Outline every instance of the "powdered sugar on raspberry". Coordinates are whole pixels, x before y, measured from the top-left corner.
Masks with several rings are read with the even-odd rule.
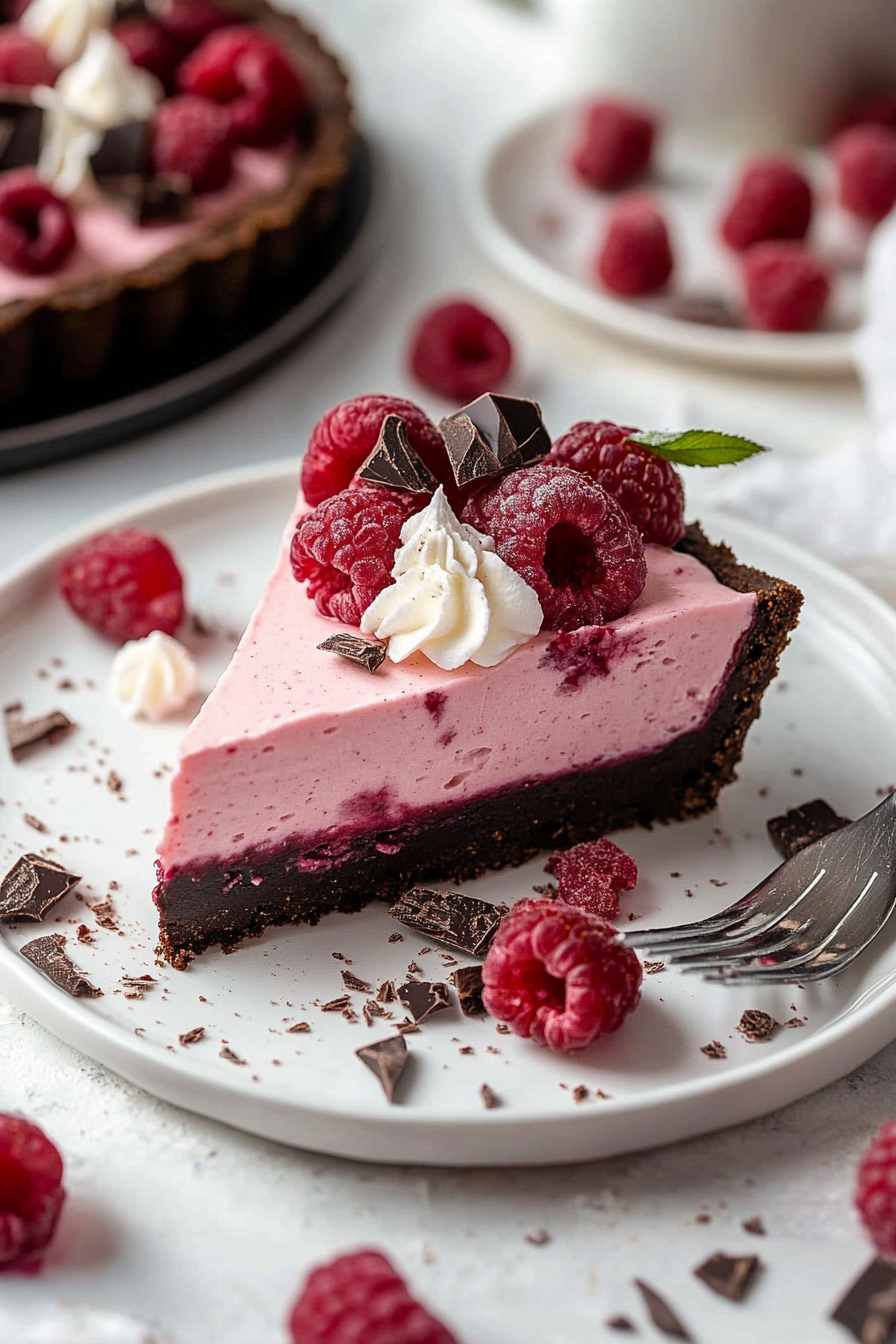
[[[596,841],[584,842],[566,851],[559,851],[551,855],[545,869],[558,880],[558,897],[571,905],[606,919],[616,919],[620,913],[619,894],[633,890],[638,880],[638,869],[634,860],[608,839],[603,838]]]

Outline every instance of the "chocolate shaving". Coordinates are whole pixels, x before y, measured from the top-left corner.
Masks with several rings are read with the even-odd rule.
[[[35,747],[45,744],[53,746],[77,726],[63,712],[56,710],[30,720],[25,720],[23,704],[16,702],[4,707],[5,730],[10,751],[14,761],[22,761]]]
[[[119,176],[105,176],[101,182],[102,189],[114,205],[130,218],[134,224],[143,226],[158,223],[177,222],[190,216],[193,200],[192,188],[189,178],[182,174],[162,174],[151,178],[132,173]]]
[[[38,938],[21,947],[21,954],[33,964],[35,968],[71,997],[101,997],[104,992],[90,983],[83,974],[76,969],[65,951],[65,938],[62,934],[56,933]]]
[[[377,992],[376,999],[382,1003],[394,1002],[396,999],[396,992],[393,980],[387,980],[382,983]]]
[[[416,494],[431,494],[438,488],[438,482],[411,445],[406,420],[395,414],[389,414],[383,419],[376,445],[356,474],[359,479],[371,484]]]
[[[669,1336],[689,1341],[692,1337],[666,1300],[642,1280],[637,1278],[634,1281],[640,1292],[651,1320],[658,1330]]]
[[[767,830],[772,843],[783,859],[787,860],[808,846],[849,824],[848,819],[839,816],[824,799],[815,799],[767,821]]]
[[[777,1025],[776,1020],[765,1011],[757,1009],[749,1009],[744,1011],[738,1023],[737,1030],[750,1042],[754,1043],[770,1039]]]
[[[140,977],[122,977],[122,984],[125,988],[125,999],[143,999],[146,993],[152,990],[158,982],[148,974]]]
[[[306,1033],[311,1031],[311,1027],[309,1023],[305,1021],[301,1021],[293,1024],[286,1029],[288,1034]]]
[[[368,983],[362,980],[348,971],[342,970],[341,974],[344,985],[347,990],[368,994],[372,994],[372,986]]]
[[[643,964],[643,970],[646,975],[654,975],[662,972],[665,968],[665,963],[662,961],[649,961],[645,960]]]
[[[403,1005],[410,1013],[416,1024],[434,1014],[450,1007],[450,994],[446,984],[440,983],[411,981],[400,987],[397,992],[398,998]]]
[[[75,887],[81,879],[53,861],[31,853],[20,857],[0,881],[0,922],[14,922],[20,920],[40,922],[51,908]]]
[[[341,1011],[350,1005],[350,999],[348,995],[343,995],[329,1001],[321,1006],[321,1012],[330,1012]]]
[[[27,91],[19,86],[0,85],[0,171],[36,165],[39,157],[43,130],[44,111],[35,105]]]
[[[733,1302],[742,1302],[750,1290],[761,1267],[761,1263],[758,1257],[750,1255],[734,1257],[717,1252],[694,1270],[694,1275],[715,1293]]]
[[[493,1109],[498,1108],[501,1104],[500,1098],[487,1083],[483,1083],[480,1088],[479,1092],[482,1103],[486,1109]]]
[[[219,1057],[227,1061],[240,1066],[246,1066],[247,1061],[239,1056],[225,1043],[219,1052]]]
[[[458,968],[451,977],[457,993],[461,1010],[464,1015],[470,1017],[480,1016],[486,1013],[482,995],[483,987],[482,971],[480,966]]]
[[[333,652],[372,673],[376,672],[385,660],[387,651],[386,645],[364,639],[346,632],[332,635],[316,647],[320,650]]]
[[[723,1060],[727,1058],[727,1051],[724,1045],[717,1040],[713,1041],[700,1047],[701,1052],[708,1058],[715,1060]]]
[[[458,951],[484,957],[499,926],[508,911],[505,905],[496,905],[459,893],[444,892],[415,887],[406,893],[389,911],[390,916],[416,932],[432,938]]]
[[[99,927],[114,931],[119,930],[115,908],[112,899],[108,898],[102,902],[88,906]]]
[[[871,1261],[859,1277],[850,1287],[832,1313],[831,1319],[844,1327],[862,1344],[887,1344],[895,1317],[886,1322],[892,1295],[896,1289],[896,1267],[879,1258]]]
[[[188,1047],[200,1041],[203,1037],[205,1033],[205,1027],[199,1026],[179,1035],[178,1039],[181,1046]]]
[[[31,813],[27,812],[23,814],[23,821],[31,828],[40,833],[48,834],[48,828],[45,823]]]
[[[618,1315],[608,1318],[605,1322],[606,1328],[617,1331],[634,1333],[636,1329],[632,1321],[627,1317],[623,1315]]]
[[[355,1051],[356,1056],[372,1071],[379,1081],[387,1101],[391,1104],[394,1099],[395,1090],[408,1062],[409,1054],[403,1035],[399,1034],[361,1047]]]
[[[420,1028],[415,1022],[410,1019],[405,1019],[396,1026],[396,1031],[402,1035],[420,1033]]]

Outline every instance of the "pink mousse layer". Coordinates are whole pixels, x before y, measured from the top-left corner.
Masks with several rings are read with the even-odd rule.
[[[386,831],[408,819],[530,781],[656,752],[678,736],[701,727],[713,709],[754,613],[755,596],[726,589],[695,559],[664,548],[648,546],[648,580],[642,595],[628,614],[605,629],[591,627],[558,639],[543,633],[492,670],[471,665],[445,673],[419,654],[397,666],[387,660],[375,675],[315,646],[341,627],[318,614],[289,569],[290,523],[273,577],[228,669],[186,733],[171,790],[171,815],[159,848],[163,875],[289,844],[302,853],[370,829]]]
[[[86,205],[73,210],[78,242],[63,266],[50,274],[38,276],[24,275],[0,264],[0,304],[17,299],[40,297],[62,283],[88,280],[104,273],[126,271],[143,267],[167,251],[189,240],[199,226],[222,217],[254,196],[279,190],[286,184],[295,153],[292,147],[270,150],[240,149],[235,152],[233,174],[226,187],[218,191],[197,196],[189,219],[179,223],[140,225],[134,224],[122,210],[107,204]]]

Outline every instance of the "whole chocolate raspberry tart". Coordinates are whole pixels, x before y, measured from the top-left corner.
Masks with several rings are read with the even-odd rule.
[[[357,143],[346,77],[337,61],[296,17],[279,13],[263,0],[163,0],[131,7],[127,17],[96,0],[33,0],[17,23],[0,27],[0,81],[10,76],[6,52],[40,44],[59,71],[53,85],[31,85],[27,71],[18,84],[0,84],[0,402],[12,410],[27,397],[52,403],[61,387],[113,398],[118,369],[129,361],[177,356],[202,328],[236,322],[252,300],[285,284],[329,231],[344,201]],[[59,51],[74,12],[83,30],[80,45]]]

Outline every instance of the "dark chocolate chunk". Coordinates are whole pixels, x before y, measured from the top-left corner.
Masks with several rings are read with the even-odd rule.
[[[90,157],[90,164],[95,177],[101,185],[105,178],[118,178],[131,175],[142,177],[150,170],[151,162],[150,137],[150,123],[146,121],[131,121],[105,130],[98,148]]]
[[[137,225],[178,222],[188,217],[192,208],[192,189],[189,179],[182,174],[163,174],[149,178],[133,172],[124,175],[103,177],[100,186],[109,199]]]
[[[5,730],[10,751],[13,758],[17,762],[23,759],[33,748],[43,744],[55,744],[75,728],[75,724],[61,711],[55,710],[33,719],[28,720],[24,719],[24,707],[19,701],[5,706],[4,711]]]
[[[455,950],[484,957],[499,926],[508,911],[505,905],[496,906],[482,900],[454,892],[435,891],[419,887],[410,889],[389,911],[390,916],[417,932],[447,945]]]
[[[753,1043],[770,1039],[777,1025],[776,1019],[765,1011],[757,1009],[749,1009],[744,1011],[738,1023],[737,1030],[749,1041]]]
[[[498,457],[491,449],[469,416],[461,413],[443,419],[439,426],[446,448],[456,482],[461,486],[500,474],[504,470]]]
[[[749,1255],[732,1257],[720,1252],[713,1255],[693,1271],[694,1275],[715,1293],[734,1302],[742,1302],[752,1286],[761,1267],[761,1263],[757,1256]]]
[[[12,922],[23,920],[40,922],[48,911],[80,881],[80,877],[69,872],[59,864],[35,854],[22,855],[0,881],[0,922]]]
[[[333,652],[364,668],[371,673],[375,673],[385,660],[387,651],[386,645],[372,641],[347,633],[339,633],[329,637],[317,647],[321,650]]]
[[[482,996],[483,984],[481,967],[477,966],[461,968],[454,972],[452,978],[463,1015],[472,1017],[486,1014]]]
[[[550,451],[551,443],[538,404],[531,400],[496,394],[486,394],[440,422],[440,427],[457,484],[462,485],[538,462]]]
[[[896,1310],[891,1309],[892,1295],[896,1289],[896,1267],[880,1259],[871,1261],[859,1277],[850,1287],[832,1313],[831,1319],[843,1326],[862,1344],[887,1344],[896,1315]],[[890,1322],[886,1323],[886,1315],[890,1315]]]
[[[720,296],[712,295],[694,294],[680,296],[670,302],[667,310],[670,316],[682,321],[722,328],[737,328],[743,325],[733,307]]]
[[[188,1047],[200,1041],[203,1037],[205,1033],[205,1028],[200,1026],[189,1030],[178,1037],[181,1046]]]
[[[26,89],[0,84],[0,172],[15,168],[36,165],[39,156],[43,127],[43,110],[35,105]]]
[[[447,984],[418,981],[409,981],[397,990],[398,999],[410,1013],[415,1023],[419,1023],[433,1014],[448,1008],[450,1004],[450,996]]]
[[[425,494],[434,493],[439,483],[410,444],[406,421],[394,413],[384,417],[376,445],[357,472],[358,478],[371,484],[413,493]]]
[[[486,1109],[493,1109],[498,1108],[501,1104],[500,1098],[487,1083],[483,1083],[480,1088],[480,1097],[483,1104]]]
[[[379,1081],[387,1101],[392,1104],[396,1087],[406,1067],[409,1056],[407,1046],[403,1035],[399,1034],[364,1046],[355,1051],[356,1056],[372,1071]]]
[[[343,970],[341,973],[344,985],[347,990],[368,994],[372,993],[372,986],[367,982],[360,979],[349,971]]]
[[[57,986],[72,997],[101,997],[103,992],[91,984],[74,966],[65,951],[65,936],[57,933],[38,938],[24,945],[20,953]]]
[[[669,1336],[689,1341],[693,1339],[691,1335],[667,1302],[653,1289],[642,1280],[637,1278],[634,1281],[640,1292],[651,1320],[658,1330]]]
[[[822,799],[815,799],[767,821],[767,830],[772,843],[785,861],[811,844],[840,829],[849,823],[848,819],[841,817]]]

